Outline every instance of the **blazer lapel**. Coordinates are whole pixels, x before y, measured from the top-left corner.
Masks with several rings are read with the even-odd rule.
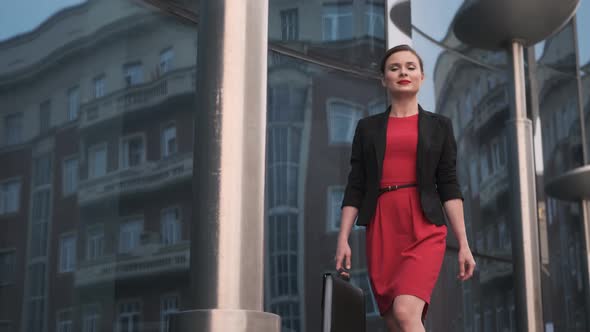
[[[421,106],[419,104],[418,125],[418,139],[417,146],[416,167],[417,183],[420,184],[420,178],[422,161],[423,155],[425,148],[427,127],[427,123],[429,117]]]
[[[390,111],[391,105],[386,110],[386,111],[380,114],[377,119],[375,134],[375,141],[374,143],[377,163],[378,179],[380,179],[382,174],[382,169],[384,158],[386,145],[387,135],[387,127]]]

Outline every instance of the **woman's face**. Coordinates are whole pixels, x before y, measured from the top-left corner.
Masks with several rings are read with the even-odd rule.
[[[385,71],[382,80],[383,87],[386,87],[392,96],[409,95],[416,95],[424,79],[424,75],[420,67],[419,59],[412,53],[408,51],[400,51],[393,54],[386,60]]]

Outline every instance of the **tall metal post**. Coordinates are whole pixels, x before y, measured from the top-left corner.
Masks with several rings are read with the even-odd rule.
[[[538,235],[534,161],[532,121],[527,117],[524,66],[523,44],[519,41],[515,40],[511,42],[512,78],[514,86],[513,93],[511,118],[507,123],[510,133],[512,152],[511,183],[513,195],[513,239],[512,243],[514,262],[514,276],[516,280],[515,285],[520,285],[515,290],[515,296],[518,331],[544,331],[543,321],[540,267],[540,255]]]
[[[200,2],[197,73],[196,73],[197,107],[195,115],[194,192],[193,218],[191,233],[191,311],[182,312],[172,318],[172,331],[224,332],[228,331],[251,332],[279,332],[281,319],[276,315],[263,312],[264,186],[265,164],[268,0],[217,0]]]

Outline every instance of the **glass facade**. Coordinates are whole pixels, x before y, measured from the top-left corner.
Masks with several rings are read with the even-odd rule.
[[[182,307],[189,287],[189,263],[193,150],[193,121],[195,106],[196,25],[151,6],[133,1],[90,0],[86,1],[54,1],[38,6],[28,2],[7,4],[0,17],[0,192],[0,331],[85,331],[167,331],[168,316]]]
[[[169,331],[170,316],[192,304],[190,271],[191,223],[201,222],[193,217],[194,159],[207,157],[195,141],[197,32],[199,19],[198,1],[62,0],[34,7],[30,0],[8,3],[0,14],[0,332],[103,331]],[[266,166],[264,310],[281,315],[282,331],[319,331],[322,275],[335,269],[333,260],[340,223],[340,206],[348,173],[350,148],[358,119],[384,111],[388,103],[377,66],[386,46],[388,15],[385,1],[293,1],[269,0]],[[425,109],[448,116],[452,120],[458,148],[457,169],[463,194],[467,235],[478,266],[472,281],[457,282],[457,243],[450,231],[446,257],[425,324],[428,331],[517,331],[513,248],[514,211],[509,181],[516,173],[507,127],[511,114],[512,79],[509,53],[486,51],[462,44],[452,32],[453,18],[469,1],[454,0],[445,2],[411,1],[411,43],[424,60],[426,78],[418,100]],[[589,163],[590,138],[590,0],[581,0],[576,17],[556,34],[526,50],[527,104],[534,132],[544,322],[546,331],[588,331],[586,247],[583,236],[584,211],[580,202],[565,202],[546,196],[542,186],[552,178]],[[386,331],[371,293],[366,267],[364,229],[355,226],[349,241],[352,248],[352,282],[366,290],[368,331]]]
[[[456,12],[427,18],[418,13],[430,12],[431,3],[416,0],[412,4],[412,39],[414,48],[425,58],[425,80],[418,100],[428,110],[445,115],[451,119],[457,143],[457,171],[464,198],[464,209],[467,235],[478,266],[474,278],[464,283],[457,281],[457,244],[450,230],[447,245],[447,254],[425,327],[445,331],[515,331],[515,309],[512,246],[512,218],[511,195],[509,184],[510,173],[516,171],[509,166],[510,152],[506,122],[510,117],[510,72],[506,65],[507,53],[474,49],[459,43],[452,32],[451,24]],[[448,31],[446,35],[440,35],[439,31]],[[456,11],[462,6],[458,2]]]
[[[348,174],[349,154],[357,121],[361,118],[385,110],[386,96],[379,79],[378,62],[385,49],[384,1],[368,2],[359,1],[339,3],[313,0],[304,2],[269,1],[269,45],[268,76],[266,196],[267,249],[265,280],[265,309],[281,315],[283,331],[317,331],[320,326],[322,274],[334,270],[333,260],[340,220],[340,208]],[[364,229],[358,227],[351,236],[353,271],[352,282],[367,290],[367,312],[371,332],[382,327],[370,290],[364,255]]]

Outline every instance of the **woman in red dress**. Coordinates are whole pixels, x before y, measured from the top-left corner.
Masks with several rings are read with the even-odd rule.
[[[423,110],[418,104],[417,94],[424,79],[422,60],[414,50],[406,45],[400,45],[387,51],[381,63],[382,83],[390,95],[392,103],[385,112],[359,120],[356,130],[351,152],[351,169],[342,205],[342,218],[336,253],[336,269],[341,273],[347,274],[351,266],[351,250],[347,240],[356,219],[358,225],[366,226],[366,245],[367,263],[372,289],[380,311],[390,331],[417,332],[424,331],[423,321],[426,315],[431,294],[439,274],[446,248],[447,219],[459,243],[458,259],[459,265],[458,279],[464,281],[472,277],[475,265],[465,232],[462,197],[456,175],[456,145],[450,120],[446,117]]]

